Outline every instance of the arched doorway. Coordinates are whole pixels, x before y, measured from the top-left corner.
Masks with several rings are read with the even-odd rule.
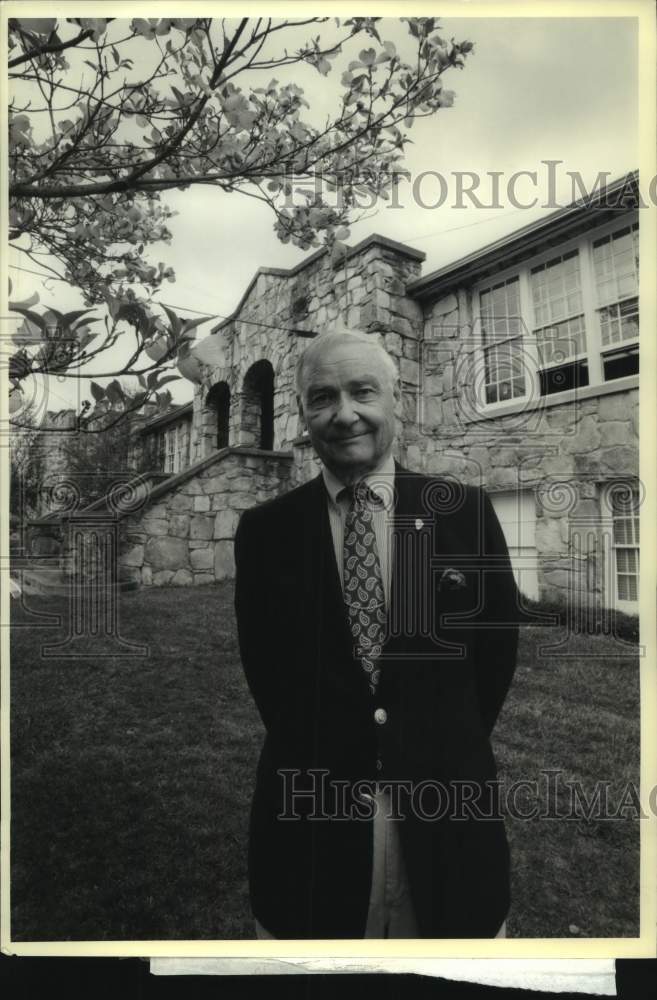
[[[229,444],[230,392],[227,382],[219,382],[212,386],[207,395],[205,405],[207,416],[206,429],[209,438],[210,450],[226,448]]]
[[[273,410],[274,392],[274,373],[270,361],[260,360],[249,368],[244,379],[242,397],[241,444],[272,451],[274,440],[274,414]]]

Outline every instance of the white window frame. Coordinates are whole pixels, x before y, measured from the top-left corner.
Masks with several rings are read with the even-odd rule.
[[[637,308],[639,310],[640,298],[638,289],[636,295],[629,295],[602,306],[596,300],[595,307],[595,322],[598,339],[600,372],[602,379],[604,369],[603,358],[635,346],[638,347],[640,334],[640,319],[639,322],[639,335],[618,342],[610,345],[602,345],[602,331],[600,319],[600,310],[632,299],[637,298]],[[609,223],[591,236],[589,248],[591,276],[593,292],[597,292],[593,259],[593,243],[602,237],[609,236],[618,230],[626,228],[630,229],[639,222],[638,213],[621,223]]]
[[[180,472],[183,467],[183,424],[178,424],[176,428],[176,450],[175,471]]]
[[[614,538],[614,514],[611,497],[612,492],[619,487],[618,481],[604,487],[603,500],[603,530],[607,536],[606,550],[607,554],[607,578],[606,595],[608,604],[620,611],[631,614],[637,614],[639,610],[640,592],[640,533],[635,545],[617,544]],[[618,598],[618,570],[617,549],[627,549],[636,552],[636,567],[637,597],[636,601]],[[628,480],[626,485],[631,489],[633,494],[641,494],[635,481]],[[636,510],[635,518],[640,526],[640,510]],[[633,535],[637,532],[633,528]],[[623,573],[629,576],[634,574]]]
[[[176,474],[189,467],[191,456],[191,421],[180,421],[161,429],[158,435],[158,448],[163,460],[163,471],[170,474]]]
[[[523,291],[521,282],[517,273],[513,271],[508,275],[498,275],[486,286],[482,286],[478,293],[479,317],[479,327],[481,351],[482,370],[485,374],[486,364],[486,353],[495,348],[503,348],[512,343],[519,343],[521,351],[521,360],[525,358],[526,347],[522,321],[524,311],[522,297]],[[507,335],[500,339],[492,339],[489,343],[484,343],[483,332],[483,322],[481,308],[481,295],[484,291],[488,292],[500,286],[508,284],[518,280],[518,296],[520,304],[520,333],[513,335]],[[520,402],[527,397],[527,373],[523,370],[523,376],[525,380],[525,394],[521,396],[513,396],[503,400],[499,400],[494,403],[485,402],[486,407],[501,405],[507,405]],[[484,376],[483,388],[485,393],[486,385]]]
[[[536,350],[537,360],[540,361],[540,347],[537,337],[537,332],[581,317],[584,325],[585,350],[568,356],[566,363],[587,360],[586,339],[586,324],[585,303],[583,291],[582,256],[578,245],[570,248],[562,247],[554,248],[553,253],[540,261],[533,261],[528,269],[528,285],[531,314],[533,321],[530,328],[532,339],[536,341]],[[545,266],[556,259],[562,260],[567,256],[575,256],[578,262],[578,267],[580,278],[581,309],[576,313],[571,314],[554,323],[546,323],[538,324],[538,318],[535,312],[534,299],[532,287],[532,276],[534,271]],[[548,371],[553,368],[561,367],[560,363],[553,363],[540,366],[540,371]]]
[[[586,351],[573,360],[586,360],[588,365],[588,385],[578,391],[604,386],[612,386],[621,379],[604,381],[603,356],[638,344],[639,338],[631,338],[611,347],[602,343],[598,301],[592,250],[593,242],[618,230],[632,227],[640,218],[636,209],[621,220],[614,219],[587,232],[554,245],[518,265],[510,266],[476,283],[471,291],[475,334],[474,353],[477,364],[476,369],[482,374],[485,370],[485,351],[492,345],[484,343],[482,322],[481,293],[497,285],[517,277],[519,281],[521,317],[523,332],[526,395],[495,402],[486,402],[484,378],[475,380],[475,404],[480,415],[494,415],[496,411],[507,412],[514,406],[524,406],[530,402],[557,401],[562,394],[566,399],[573,389],[541,395],[539,373],[543,368],[539,362],[538,344],[534,334],[535,318],[531,285],[531,270],[576,249],[579,257]]]
[[[176,471],[181,472],[188,466],[189,446],[189,423],[183,420],[178,426],[177,444],[178,460],[178,467]]]
[[[164,431],[165,443],[165,466],[164,471],[169,472],[173,474],[175,470],[175,441],[171,426]]]

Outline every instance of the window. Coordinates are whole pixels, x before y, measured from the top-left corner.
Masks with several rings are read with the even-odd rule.
[[[604,377],[605,381],[637,373],[639,357],[638,350],[639,325],[638,304],[639,280],[639,238],[638,223],[619,229],[593,242],[592,253],[595,275]]]
[[[156,445],[157,465],[158,469],[164,470],[166,463],[166,445],[164,433],[158,432],[156,439]]]
[[[181,471],[187,467],[189,463],[189,448],[190,440],[189,427],[187,423],[182,423],[177,426],[176,441],[176,447],[175,472]]]
[[[593,258],[599,303],[604,306],[638,294],[639,261],[638,222],[593,241]]]
[[[537,347],[540,394],[545,395],[588,384],[588,367],[585,357],[586,347],[582,289],[579,255],[576,249],[530,269],[530,278],[534,315],[533,331]]]
[[[538,559],[535,536],[536,532],[536,504],[534,490],[513,490],[500,492],[490,492],[489,496],[505,537],[516,582],[521,593],[534,600],[539,599],[538,570]]]
[[[607,492],[607,509],[611,511],[611,579],[613,604],[622,610],[637,611],[639,591],[639,545],[640,541],[639,490],[629,484],[617,484],[610,487]]]
[[[604,368],[605,381],[609,381],[614,379],[624,377],[638,373],[638,348],[634,347],[624,350],[617,351],[606,353],[603,360]]]
[[[540,395],[547,395],[588,385],[588,366],[586,361],[577,361],[554,366],[539,372]]]
[[[165,429],[162,435],[164,446],[164,456],[163,467],[164,471],[173,474],[181,471],[189,465],[190,443],[190,429],[188,423],[184,422]]]
[[[164,471],[172,473],[174,472],[175,460],[175,444],[174,435],[171,428],[167,428],[164,435],[165,437],[165,462]]]
[[[617,304],[600,309],[599,313],[603,346],[607,346],[638,337],[638,298],[635,297]]]
[[[563,322],[568,316],[577,316],[583,312],[579,260],[578,251],[574,250],[531,269],[531,281],[535,315],[537,323],[545,328],[550,324]]]
[[[502,282],[480,293],[482,339],[484,344],[486,403],[497,402],[524,396],[526,392],[522,358],[523,350],[518,277]]]
[[[552,250],[476,290],[474,307],[479,319],[483,380],[481,403],[486,408],[534,396],[544,396],[637,374],[639,369],[639,327],[638,302],[639,235],[638,222],[611,222],[592,235],[571,240],[557,251]]]

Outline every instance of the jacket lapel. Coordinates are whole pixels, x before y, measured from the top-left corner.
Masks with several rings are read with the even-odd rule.
[[[444,566],[457,560],[455,553],[466,552],[460,533],[455,531],[459,523],[458,513],[447,516],[432,508],[429,497],[422,494],[429,482],[426,477],[407,470],[395,462],[395,509],[393,521],[392,546],[393,567],[390,605],[388,611],[388,640],[385,647],[385,657],[413,659],[413,654],[425,660],[428,652],[437,653],[436,638],[436,624],[440,619],[442,600],[436,583]],[[457,651],[446,635],[440,642],[442,655]]]
[[[418,519],[419,500],[416,476],[403,468],[395,461],[394,513],[393,517],[391,547],[392,570],[388,618],[388,637],[384,652],[385,657],[393,656],[398,652],[402,652],[402,639],[408,638],[414,612],[413,578],[412,565],[415,561],[415,549],[419,540],[414,537],[415,523]]]
[[[303,522],[303,541],[304,563],[303,571],[304,603],[310,600],[311,606],[308,621],[321,623],[320,631],[333,647],[342,650],[344,655],[350,656],[352,644],[328,513],[327,495],[321,473],[310,484],[310,502],[305,506]]]

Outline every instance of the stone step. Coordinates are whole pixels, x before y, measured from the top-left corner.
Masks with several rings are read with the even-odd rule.
[[[42,566],[38,567],[23,568],[12,574],[16,582],[23,592],[30,594],[35,594],[47,596],[69,596],[71,585],[68,579],[62,577],[61,571],[58,567],[47,568]],[[131,580],[118,580],[118,587],[120,592],[129,592],[139,589],[139,581]],[[106,588],[98,587],[93,589],[97,593]]]

